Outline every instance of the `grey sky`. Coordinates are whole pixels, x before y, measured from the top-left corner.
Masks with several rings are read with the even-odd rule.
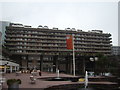
[[[39,25],[46,25],[50,28],[54,27],[58,27],[60,29],[64,29],[68,27],[72,28],[81,29],[85,31],[97,29],[103,30],[104,32],[111,33],[112,35],[112,36],[113,45],[118,45],[118,3],[116,2],[34,2],[30,3],[26,2],[7,2],[3,3],[0,3],[3,5],[1,6],[2,12],[2,20],[4,21],[8,21],[20,23],[33,26],[33,27],[37,27]]]

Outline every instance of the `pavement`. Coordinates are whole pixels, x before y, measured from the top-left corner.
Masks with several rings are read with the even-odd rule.
[[[21,88],[47,88],[53,86],[59,85],[72,84],[84,84],[84,82],[78,82],[64,81],[46,81],[41,78],[53,77],[57,77],[57,74],[55,73],[42,72],[42,76],[39,76],[38,72],[36,76],[34,76],[36,79],[36,83],[34,84],[29,83],[31,82],[30,79],[31,74],[28,74],[22,73],[18,76],[17,77],[15,73],[5,74],[6,75],[2,77],[7,79],[5,80],[7,81],[9,79],[13,79],[11,78],[16,79],[21,79],[22,82],[23,83],[18,86]],[[88,82],[91,83],[95,84],[93,83],[104,84],[102,83],[107,84],[115,84],[117,83],[109,82]],[[59,76],[62,77],[73,77],[73,75],[63,74],[61,72]],[[3,82],[2,88],[8,88],[6,81],[4,84]]]

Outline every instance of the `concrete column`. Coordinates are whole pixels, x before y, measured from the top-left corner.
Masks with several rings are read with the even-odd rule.
[[[40,70],[43,71],[43,55],[41,55],[40,58]]]
[[[58,56],[53,56],[53,72],[57,72],[56,71],[58,65],[57,64]]]
[[[17,66],[17,71],[19,71],[19,66]]]
[[[4,73],[6,73],[6,64],[4,67]]]
[[[10,73],[12,73],[12,66],[10,66]]]
[[[66,73],[69,73],[69,64],[68,66],[69,62],[69,58],[67,56],[65,57],[66,61],[65,64],[66,62],[66,71],[65,69]]]
[[[58,70],[58,56],[56,55],[55,57],[56,61],[55,59],[56,63],[56,73]]]
[[[27,66],[26,69],[28,69],[28,54],[26,57],[26,62]]]
[[[70,60],[70,61],[70,74],[72,74],[73,68],[72,64],[73,65],[72,60]]]
[[[16,71],[16,65],[15,67],[15,73]]]
[[[24,67],[24,69],[27,69],[27,60],[22,60],[22,67]]]
[[[36,70],[37,66],[37,60],[34,59],[33,62],[33,66]]]
[[[83,74],[85,74],[86,68],[84,67],[86,67],[85,63],[85,59],[83,57]]]

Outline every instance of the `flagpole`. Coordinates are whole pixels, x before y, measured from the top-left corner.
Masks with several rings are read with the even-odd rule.
[[[74,35],[72,35],[73,37],[73,74],[75,77],[75,55],[74,42]]]

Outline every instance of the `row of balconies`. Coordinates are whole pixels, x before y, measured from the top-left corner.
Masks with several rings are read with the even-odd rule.
[[[54,38],[40,38],[42,39],[38,38],[40,39],[37,38],[37,39],[23,38],[14,38],[10,39],[12,38],[7,38],[7,40],[13,40],[22,41],[26,41],[28,42],[31,41],[29,42],[33,41],[45,43],[48,42],[52,43],[51,42],[53,43],[56,42],[60,43],[58,42],[62,43],[66,43],[66,39],[64,38],[56,38],[52,37]],[[80,43],[78,42],[83,43],[87,43],[85,42],[89,43],[87,42],[92,43],[96,43],[94,42],[99,43],[110,43],[113,41],[107,40],[102,40],[98,39],[100,40],[96,39],[97,40],[93,39],[86,39],[80,38],[82,39],[75,39],[74,42],[77,43],[77,42]],[[46,40],[45,41],[45,39],[46,39]],[[57,39],[57,40],[56,41],[56,39]]]
[[[20,52],[22,53],[16,52],[12,52],[10,53],[14,54],[27,55],[42,55],[42,53],[34,52]],[[47,54],[43,54],[46,55],[60,55],[57,53],[45,53]]]
[[[98,47],[99,46],[103,47],[104,46],[108,47],[107,46],[109,47],[113,45],[112,44],[108,44],[104,43],[106,44],[102,43],[82,43],[78,42],[80,43],[75,43],[75,45],[85,45],[96,46]]]
[[[61,33],[52,34],[54,33],[49,34],[51,33],[49,33],[37,32],[30,33],[28,30],[28,33],[21,32],[17,32],[13,31],[14,32],[6,31],[6,34],[13,34],[11,35],[17,34],[17,36],[18,36],[31,35],[31,36],[34,35],[42,35],[40,36],[45,35],[43,36],[48,35],[46,36],[50,35],[63,36],[67,35],[64,33],[59,34]]]
[[[19,36],[15,37],[11,36],[6,36],[6,38],[14,38],[12,39],[17,38],[19,38],[24,39],[22,38],[34,39],[61,39],[65,40],[66,38],[67,37],[61,38],[63,37],[47,37],[43,36],[37,37],[25,36],[21,36],[17,37]]]
[[[9,37],[14,38],[20,38],[31,37],[29,38],[34,37],[32,38],[36,37],[34,38],[38,37],[42,38],[40,37],[46,38],[50,38],[48,37],[53,38],[61,38],[59,35],[59,37],[54,35],[50,36],[52,35],[42,35],[44,36],[40,35],[41,36],[35,35],[6,35],[6,37],[7,37],[11,38]],[[66,38],[65,34],[64,36],[61,36],[65,38]],[[75,38],[77,38],[76,35]],[[80,37],[79,39],[81,39]],[[84,37],[84,39],[85,39],[85,38]]]
[[[66,53],[40,53],[28,52],[16,53],[18,52],[14,52],[11,54],[15,54],[19,55],[17,54],[22,55],[46,55],[44,56],[49,55],[47,56],[53,55],[51,56],[56,55],[69,55]],[[77,54],[78,55],[84,55],[84,51],[83,53]],[[106,55],[110,55],[110,53],[105,52]],[[70,55],[72,55],[71,53]],[[88,51],[88,53],[89,53],[89,52]]]
[[[75,41],[88,41],[95,42],[93,41],[102,42],[109,42],[110,44],[111,41],[104,39],[88,39],[80,38],[76,38]]]
[[[8,34],[6,37],[24,37],[25,36],[25,37],[40,37],[40,36],[50,36],[51,35],[53,36],[54,35],[54,36],[62,36],[62,37],[65,37],[66,36],[66,34],[34,33],[33,34],[30,34],[28,33],[28,34],[24,34],[24,33],[23,34],[18,34],[18,33],[13,32],[14,34],[13,35],[10,35]],[[105,36],[94,36],[94,35],[93,36],[90,36],[90,35],[75,35],[75,37],[77,38],[77,37],[81,37],[81,38],[93,38],[93,39],[107,39],[107,40],[110,40],[111,38],[109,38]],[[39,34],[41,34],[39,35]],[[11,33],[11,32],[10,32]],[[15,35],[14,34],[15,34]],[[17,34],[17,35],[16,35]]]
[[[37,42],[33,43],[28,42],[30,43],[24,42],[20,42],[14,43],[10,42],[12,43],[7,42],[9,43],[5,43],[5,45],[9,45],[10,47],[10,45],[17,46],[15,45],[22,46],[53,46],[51,45],[55,46],[59,46],[63,45],[66,46],[66,42],[59,42],[55,41],[57,42],[52,43],[54,42],[49,43],[51,42],[44,43],[46,42],[42,43],[44,42],[35,43]],[[79,42],[78,44],[78,42],[73,45],[78,46],[80,46],[78,47],[85,46],[90,47],[88,46],[97,47],[102,47],[106,46],[107,47],[108,46],[109,47],[113,45],[109,44],[104,43],[106,44],[102,43],[83,43]]]
[[[6,43],[10,44],[19,44],[20,42],[25,43],[27,42],[27,44],[36,45],[39,43],[46,43],[57,44],[61,44],[59,43],[63,44],[61,43],[66,44],[66,41],[52,41],[54,40],[50,41],[47,41],[43,40],[45,41],[40,40],[35,42],[36,41],[30,41],[32,40],[27,41],[21,40],[16,40],[19,41],[15,43],[14,39],[13,41],[7,39],[7,40],[4,41],[9,41]],[[10,43],[8,42],[10,41]]]
[[[45,30],[50,31],[51,30],[57,32],[55,31],[60,31],[73,32],[73,31],[76,32],[86,32],[79,29],[76,30],[75,28],[65,28],[65,30],[58,30],[58,28],[53,27],[53,29],[49,29],[48,26],[41,27],[43,26],[39,25],[38,28],[30,28],[30,26],[28,26],[24,25],[27,26],[23,28],[13,27],[7,27],[7,29],[13,29],[11,30],[15,29],[20,30],[18,29],[27,30],[31,30],[31,31],[35,30],[33,31],[37,30],[35,31],[40,30]],[[86,33],[95,34],[102,34],[104,33],[100,30],[91,30],[93,31],[90,30]],[[108,34],[108,33],[107,32],[107,34]]]
[[[36,56],[38,54],[40,55],[41,53],[44,53],[45,56],[45,52],[42,52],[40,51],[40,52],[39,51],[21,51],[21,52],[17,52],[17,51],[11,51],[12,54],[22,54],[25,55],[26,53],[28,56],[29,54],[35,54]],[[82,53],[106,53],[106,54],[110,54],[111,52],[110,51],[106,51],[106,50],[105,51],[85,51],[85,50],[82,50],[80,51],[80,50],[76,50],[75,52],[79,52],[79,54],[82,54]],[[57,50],[54,52],[53,51],[49,51],[47,50],[48,53],[46,53],[46,55],[55,55],[56,54],[56,55],[59,55],[59,52],[60,54],[64,54],[64,52],[66,52],[66,53],[70,51],[59,51]],[[46,50],[43,50],[43,51],[46,51]],[[71,53],[73,52],[71,51]],[[60,53],[63,52],[63,53]],[[48,53],[50,53],[48,54]],[[58,52],[58,53],[57,52]],[[77,54],[77,53],[76,53]],[[72,55],[72,54],[71,55]]]
[[[24,25],[24,26],[21,24],[13,24],[9,26],[11,27],[15,27],[28,28],[33,28],[30,26]],[[49,29],[48,26],[44,26],[40,25],[36,28],[35,29],[39,28],[40,29]],[[71,31],[75,31],[77,30],[74,28],[65,28],[65,30]],[[55,27],[54,26],[52,30],[57,30],[59,29]],[[82,31],[82,30],[77,29],[79,30],[76,31]]]
[[[84,32],[83,30],[82,32],[80,31],[80,32],[77,31],[74,31],[74,32],[69,30],[68,31],[65,31],[65,30],[58,30],[57,31],[55,30],[54,32],[52,29],[46,29],[45,31],[44,29],[36,29],[36,28],[32,28],[31,30],[30,28],[27,29],[27,28],[23,28],[21,29],[21,28],[9,28],[9,27],[7,27],[7,31],[8,33],[12,33],[11,31],[13,31],[13,34],[15,32],[19,33],[20,32],[25,34],[26,33],[27,34],[27,33],[36,33],[36,34],[39,34],[40,32],[45,32],[46,35],[46,31],[48,33],[48,32],[56,33],[57,35],[58,33],[68,33],[68,32],[72,32],[72,33],[77,34],[78,33],[79,36],[79,33],[81,34],[83,34],[88,36],[88,35],[98,35],[98,36],[101,36],[102,35],[102,36],[105,35],[105,36],[109,37],[109,36],[112,36],[110,34],[105,34],[105,33],[90,33],[90,32]],[[10,30],[10,32],[9,31]],[[57,32],[57,33],[56,33]],[[55,34],[54,35],[55,35]]]
[[[35,41],[36,40],[37,41],[42,39],[43,40],[47,39],[48,40],[52,40],[50,39],[55,40],[66,40],[66,38],[62,38],[58,37],[60,38],[52,37],[32,37],[28,38],[26,37],[23,37],[19,38],[6,38],[6,40],[12,40],[10,41],[15,40],[23,41],[21,40],[28,41],[28,40],[32,41],[30,40]],[[79,39],[75,39],[75,41],[79,41],[90,42],[95,42],[93,43],[97,42],[101,42],[105,43],[103,42],[107,43],[111,43],[113,41],[105,40],[100,39],[102,40],[98,39],[86,39],[82,38],[82,40],[80,37]]]
[[[45,41],[39,40],[32,40],[34,39],[30,40],[21,40],[9,39],[5,39],[5,41],[10,42],[28,42],[33,43],[31,42],[36,43],[66,43],[66,41],[65,40],[61,42],[60,40],[55,40],[57,41],[51,40],[53,41],[49,40],[50,41],[43,40]]]
[[[44,46],[40,47],[39,45],[39,47],[35,47],[25,46],[24,47],[20,46],[17,46],[13,49],[44,49],[44,47],[47,48],[52,49],[57,48],[62,49],[62,48],[66,49],[66,46],[58,46],[60,47],[56,46]],[[76,51],[77,50],[86,49],[88,50],[89,49],[95,50],[93,49],[98,50],[111,50],[111,48],[109,47],[92,47],[80,46],[82,47],[78,46],[75,46]],[[13,45],[13,47],[14,47],[14,46]]]
[[[39,44],[37,43],[33,44],[29,44],[25,43],[27,44],[24,44],[20,43],[22,44],[18,43],[5,43],[5,45],[10,46],[22,46],[20,47],[24,46],[23,47],[27,46],[31,46],[38,47],[36,46],[43,47],[66,47],[66,44]],[[100,47],[94,44],[92,46],[91,44],[87,45],[76,45],[75,43],[75,47],[80,48],[82,47],[87,48],[92,48],[90,47],[95,48],[112,48],[110,47],[106,47],[102,46]],[[98,45],[99,45],[99,44],[98,43]]]
[[[77,37],[82,38],[86,38],[89,39],[87,38],[94,39],[103,39],[110,40],[112,38],[100,36],[77,36],[77,35],[74,37],[79,38]]]
[[[50,47],[51,45],[55,45],[56,44],[56,46],[59,46],[59,45],[66,45],[66,42],[58,42],[57,40],[56,42],[41,42],[40,40],[39,42],[38,41],[37,42],[31,43],[30,42],[17,42],[17,43],[12,43],[12,42],[9,43],[9,42],[5,43],[5,45],[18,45],[18,46],[43,46],[45,45],[48,46],[48,43]],[[112,46],[112,44],[107,44],[107,43],[85,43],[85,42],[79,42],[79,43],[78,42],[77,43],[75,42],[75,44],[74,45],[82,47],[81,46],[88,46],[89,47],[89,46],[92,46],[95,47],[96,46],[96,47],[104,47],[105,46],[105,47],[109,47]],[[9,41],[9,40],[8,40]],[[38,43],[37,42],[38,42]]]
[[[57,55],[66,56],[69,54],[65,53],[51,53],[53,54],[49,53],[44,54],[40,53],[13,53],[13,54],[26,55],[43,55],[48,56],[46,55],[50,56],[54,56]],[[83,56],[84,56],[84,53],[80,53],[82,54],[78,54],[76,55]],[[105,55],[110,55],[110,53],[105,53]],[[70,55],[72,55],[71,53]],[[47,60],[47,62],[48,62],[48,61]],[[49,62],[50,62],[50,61],[49,60]]]
[[[71,51],[73,50],[61,49],[48,49],[36,48],[28,48],[20,49],[14,48],[10,48],[10,50],[16,50],[17,51],[18,50],[22,52],[23,50],[26,51],[35,51],[33,52],[38,51]]]
[[[82,41],[91,42],[95,42],[93,43],[98,42],[102,42],[111,43],[113,41],[106,40],[100,39],[102,40],[98,39],[81,39],[83,40],[78,39],[76,40],[75,38],[75,41]]]
[[[55,48],[10,48],[10,50],[15,50],[19,51],[26,50],[24,51],[28,50],[26,51],[32,51],[30,50],[35,51],[71,51],[73,50],[69,50],[65,48],[57,48],[53,47]],[[78,48],[76,49],[75,47],[75,51],[86,51],[86,52],[90,51],[94,52],[99,51],[111,51],[111,49],[109,48],[101,49],[103,48],[96,48],[98,49],[92,48],[86,48],[82,47],[84,48],[80,47],[82,48]]]

